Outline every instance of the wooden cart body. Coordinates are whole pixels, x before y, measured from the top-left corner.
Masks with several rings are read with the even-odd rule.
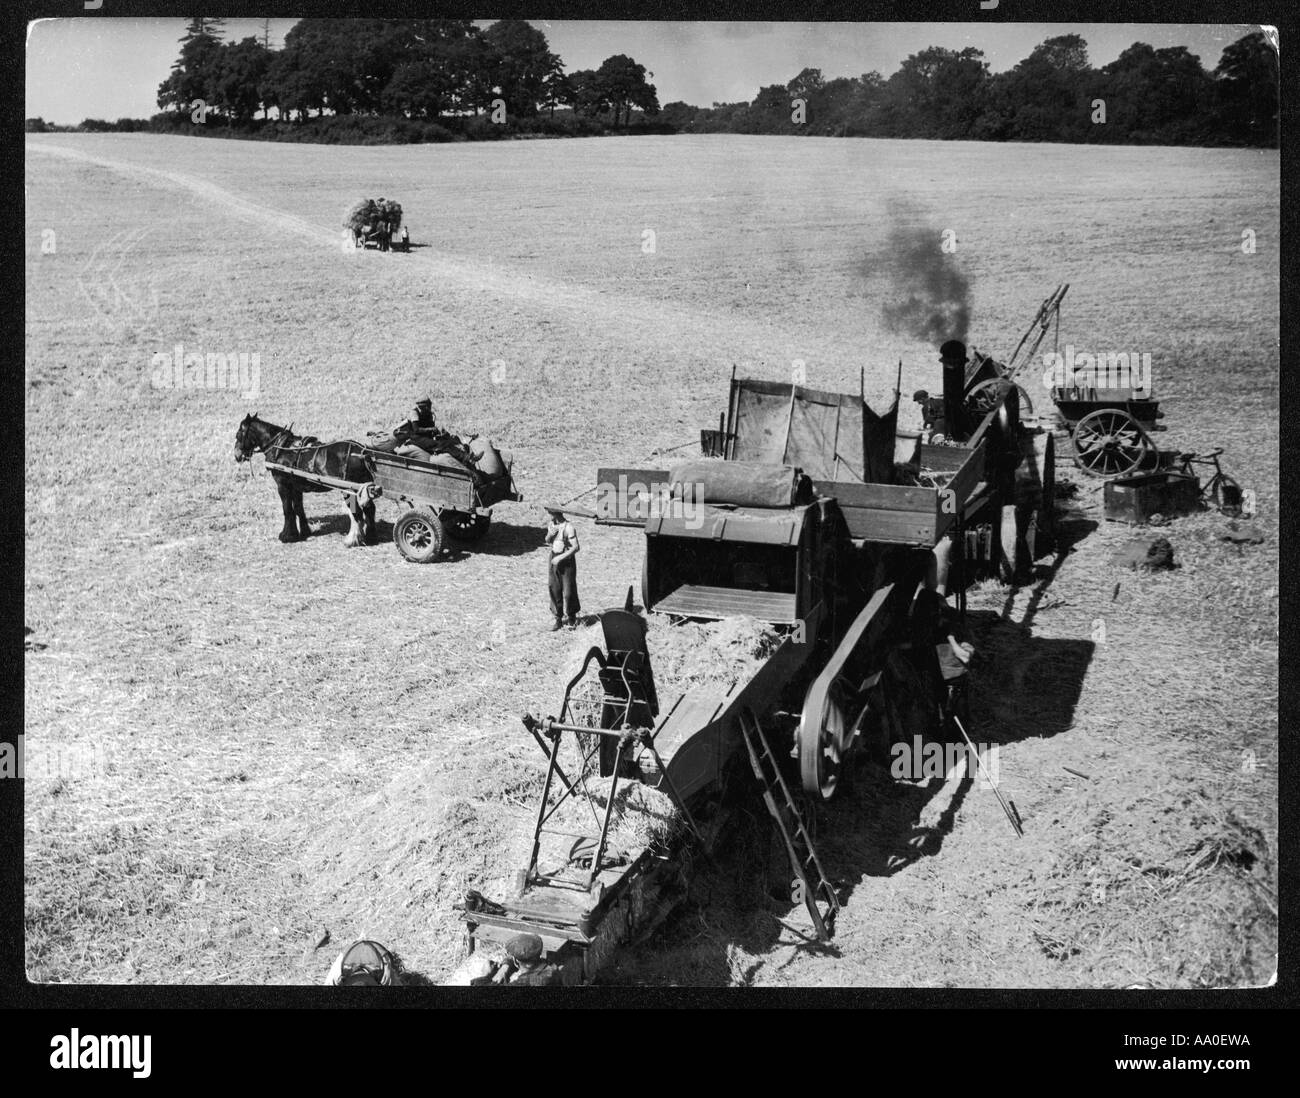
[[[463,541],[476,541],[487,533],[492,507],[501,502],[523,500],[515,486],[510,468],[495,478],[421,459],[359,447],[374,485],[380,489],[383,496],[401,505],[404,511],[394,528],[394,540],[405,558],[422,563],[435,559],[441,550],[444,531]],[[351,481],[269,461],[266,468],[347,493],[357,493],[367,482]]]

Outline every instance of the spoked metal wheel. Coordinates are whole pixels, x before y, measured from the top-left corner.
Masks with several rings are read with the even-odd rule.
[[[404,558],[415,563],[426,563],[435,559],[442,549],[444,530],[439,518],[431,512],[421,509],[409,510],[398,519],[393,532],[394,541]]]
[[[1155,448],[1139,422],[1126,412],[1116,409],[1101,409],[1087,414],[1075,424],[1072,434],[1075,463],[1089,475],[1110,479],[1137,470]]]
[[[480,540],[488,531],[490,523],[490,516],[472,514],[457,511],[443,513],[442,520],[447,534],[454,539],[471,542]]]
[[[832,692],[821,690],[815,682],[806,697],[798,731],[798,746],[802,789],[808,796],[827,801],[834,795],[852,740],[852,735],[843,708]]]
[[[1032,414],[1033,410],[1032,402],[1027,392],[1022,386],[1001,378],[992,378],[975,385],[966,395],[966,403],[974,419],[982,419],[1000,403],[1008,389],[1015,388],[1018,394],[1020,411],[1022,415]]]
[[[1214,509],[1231,516],[1240,515],[1242,506],[1243,491],[1238,482],[1226,475],[1222,475],[1212,480],[1206,495],[1209,503]]]

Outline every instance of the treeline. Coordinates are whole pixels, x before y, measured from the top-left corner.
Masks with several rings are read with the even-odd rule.
[[[500,21],[483,30],[461,20],[299,20],[274,50],[268,34],[225,43],[220,19],[191,19],[177,60],[157,93],[161,113],[148,120],[87,120],[74,129],[91,132],[142,130],[319,142],[373,144],[537,136],[588,136],[609,133],[730,133],[1122,144],[1241,145],[1275,147],[1278,142],[1278,53],[1259,31],[1230,44],[1212,72],[1184,47],[1156,48],[1137,42],[1107,66],[1092,68],[1084,39],[1073,34],[1049,38],[1010,71],[992,74],[980,50],[933,47],[912,55],[887,79],[875,72],[826,80],[819,69],[806,68],[787,84],[762,87],[752,101],[699,107],[676,101],[661,109],[645,68],[626,55],[611,56],[597,69],[567,73],[542,32],[521,20]],[[63,129],[29,118],[28,130]]]
[[[824,79],[820,69],[806,68],[787,84],[761,88],[753,101],[700,108],[676,101],[665,105],[661,119],[679,132],[775,134],[1046,142],[1276,146],[1278,142],[1278,54],[1258,31],[1228,46],[1211,73],[1184,47],[1156,48],[1137,42],[1100,70],[1090,66],[1085,40],[1073,34],[1047,39],[1010,71],[992,74],[980,50],[933,47],[908,57],[888,80],[874,71],[858,77]]]
[[[562,60],[550,50],[544,33],[522,20],[502,20],[483,30],[464,20],[302,19],[291,28],[281,49],[270,49],[269,36],[222,42],[220,20],[194,19],[188,26],[177,61],[157,93],[158,106],[189,118],[199,103],[209,116],[238,126],[274,114],[279,121],[304,122],[312,118],[355,116],[437,121],[489,114],[495,124],[530,119],[565,107],[616,127],[630,125],[634,113],[653,115],[660,111],[654,86],[647,81],[645,68],[626,55],[611,56],[597,69],[565,73]]]

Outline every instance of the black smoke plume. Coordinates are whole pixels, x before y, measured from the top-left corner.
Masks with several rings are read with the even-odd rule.
[[[882,303],[882,320],[887,330],[933,344],[949,339],[967,340],[971,312],[969,282],[959,268],[955,255],[943,251],[944,230],[915,224],[899,224],[907,215],[891,208],[887,214],[895,223],[881,257],[887,282]]]

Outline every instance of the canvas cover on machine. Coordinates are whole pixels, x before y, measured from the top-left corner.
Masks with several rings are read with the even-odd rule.
[[[740,506],[771,508],[788,508],[799,502],[800,477],[797,470],[789,465],[747,462],[690,461],[674,465],[669,474],[670,491],[673,498],[712,504],[724,503]]]
[[[859,395],[833,393],[782,383],[748,379],[734,381],[731,398],[734,441],[733,460],[779,464],[797,467],[814,480],[859,483],[890,483],[892,478],[898,405],[897,395],[889,411],[877,416]]]

